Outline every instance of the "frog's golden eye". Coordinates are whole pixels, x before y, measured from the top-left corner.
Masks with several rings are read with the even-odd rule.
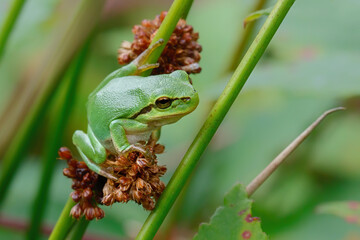
[[[166,97],[161,97],[157,99],[155,103],[157,107],[161,109],[165,109],[169,107],[170,107],[172,102],[170,98]]]

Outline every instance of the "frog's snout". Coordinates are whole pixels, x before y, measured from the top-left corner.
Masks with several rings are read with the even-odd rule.
[[[191,99],[190,104],[194,106],[194,109],[198,106],[199,102],[199,98],[198,94],[194,88],[194,92],[190,99],[190,101]]]

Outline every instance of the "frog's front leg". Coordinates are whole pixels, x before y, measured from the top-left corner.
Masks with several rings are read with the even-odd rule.
[[[106,160],[106,150],[101,144],[95,136],[89,125],[88,129],[88,133],[86,134],[82,131],[78,130],[74,132],[73,138],[73,142],[87,166],[93,171],[107,178],[117,181],[117,177],[116,177],[110,172],[98,165],[102,163]]]
[[[112,121],[110,125],[110,131],[113,143],[116,150],[120,153],[125,153],[133,151],[139,151],[147,157],[153,159],[154,157],[149,151],[140,145],[134,144],[130,144],[126,135],[126,132],[135,134],[139,132],[145,132],[149,130],[149,125],[130,119],[117,119]]]
[[[152,147],[154,147],[158,141],[160,137],[161,133],[161,128],[159,128],[155,130],[151,133],[150,138],[148,142],[148,146],[149,145]]]

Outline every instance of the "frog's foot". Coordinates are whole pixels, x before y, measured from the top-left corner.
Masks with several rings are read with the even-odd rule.
[[[146,64],[138,67],[137,69],[137,73],[140,73],[150,69],[153,69],[158,67],[161,65],[158,63],[154,63],[156,64]]]
[[[147,149],[143,147],[145,146],[138,144],[132,144],[125,150],[122,153],[126,155],[132,152],[139,152],[144,155],[145,158],[151,160],[152,163],[155,159],[155,156]]]
[[[182,67],[181,69],[189,73],[190,72],[197,72],[201,70],[200,65],[197,63],[193,63]]]
[[[82,158],[86,164],[89,168],[90,169],[100,175],[106,178],[110,179],[114,181],[117,181],[118,179],[119,178],[115,176],[112,171],[107,168],[105,168],[95,163],[90,160],[89,159],[82,151],[82,150],[78,148],[80,154]]]
[[[147,141],[146,145],[152,148],[154,148],[157,143],[157,140],[155,139],[150,138],[148,142]]]
[[[118,178],[113,174],[111,170],[103,168],[101,165],[106,159],[106,150],[98,141],[93,134],[91,128],[88,128],[88,134],[86,134],[82,131],[75,131],[73,138],[73,143],[77,148],[83,160],[90,169],[98,174],[116,181]]]
[[[149,69],[158,67],[158,64],[146,64],[148,60],[149,57],[154,50],[159,47],[164,43],[164,40],[162,39],[158,40],[158,41],[151,45],[144,51],[135,59],[131,62],[138,68],[139,73]]]

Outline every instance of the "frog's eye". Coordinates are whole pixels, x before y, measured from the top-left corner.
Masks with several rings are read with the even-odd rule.
[[[157,99],[155,103],[158,108],[163,109],[170,107],[172,102],[170,98],[166,97],[161,97]]]

